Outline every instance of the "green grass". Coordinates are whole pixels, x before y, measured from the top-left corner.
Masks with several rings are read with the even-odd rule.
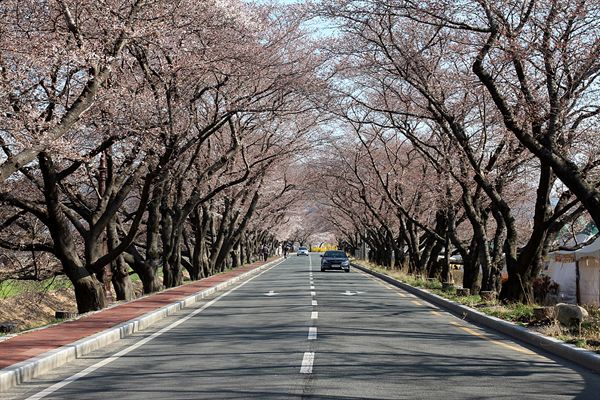
[[[360,263],[377,272],[383,273],[411,286],[421,288],[428,289],[430,292],[460,304],[475,308],[491,316],[521,324],[526,324],[532,320],[533,314],[533,310],[537,305],[513,304],[502,304],[496,300],[492,301],[484,301],[479,295],[461,296],[457,296],[455,288],[448,291],[442,290],[442,283],[438,280],[425,279],[419,276],[410,275],[403,271],[395,269],[388,269],[368,262],[360,261]]]
[[[515,303],[517,304],[502,305],[498,304],[493,306],[489,306],[481,308],[482,311],[489,315],[502,319],[522,324],[525,324],[533,320],[533,310],[537,305],[530,305]]]
[[[130,273],[129,277],[132,282],[137,282],[141,281],[141,279],[137,273],[131,273],[131,270]]]
[[[72,284],[66,276],[58,276],[41,281],[21,280],[7,280],[0,282],[0,299],[5,299],[26,293],[37,293],[58,290],[64,288],[71,288]]]

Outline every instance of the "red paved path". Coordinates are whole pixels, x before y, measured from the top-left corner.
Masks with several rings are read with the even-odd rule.
[[[187,284],[123,304],[85,316],[76,320],[66,322],[46,328],[22,334],[0,342],[0,369],[4,368],[81,339],[92,335],[167,305],[181,300],[193,294],[214,286],[263,265],[265,262],[256,262],[231,271]]]

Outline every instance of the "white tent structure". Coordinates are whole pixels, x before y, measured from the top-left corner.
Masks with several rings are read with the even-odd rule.
[[[547,266],[543,273],[559,284],[559,294],[561,301],[573,303],[600,305],[600,237],[590,244],[579,249],[571,251],[558,251],[550,254]],[[578,238],[580,243],[585,242],[585,238]]]

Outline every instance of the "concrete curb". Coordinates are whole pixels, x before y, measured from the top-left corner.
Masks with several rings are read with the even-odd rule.
[[[489,316],[474,309],[446,299],[422,289],[411,286],[386,275],[371,270],[359,264],[352,263],[353,267],[367,273],[445,309],[462,318],[480,325],[497,331],[547,352],[565,359],[598,373],[600,369],[600,355],[595,353],[566,343],[560,340],[549,337],[495,317]]]
[[[5,391],[12,387],[32,379],[100,348],[147,328],[158,321],[196,303],[218,291],[233,285],[242,280],[273,266],[283,259],[279,258],[252,270],[230,279],[210,288],[203,290],[176,302],[147,313],[143,315],[67,345],[58,348],[0,370],[0,393]]]

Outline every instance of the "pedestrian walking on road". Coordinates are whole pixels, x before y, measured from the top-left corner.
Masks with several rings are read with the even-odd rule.
[[[283,248],[283,252],[284,258],[287,258],[288,252],[288,247],[287,243],[284,243],[282,247]]]

